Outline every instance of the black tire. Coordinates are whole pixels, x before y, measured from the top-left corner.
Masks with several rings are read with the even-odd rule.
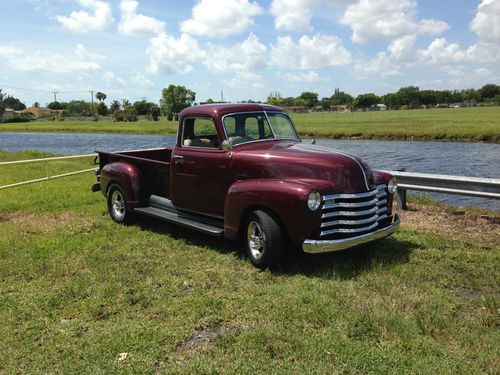
[[[242,235],[246,252],[252,263],[256,267],[263,270],[277,265],[282,261],[284,254],[285,237],[282,229],[275,218],[267,212],[260,210],[255,210],[247,216],[244,228]]]
[[[117,183],[112,183],[108,189],[107,196],[107,205],[109,214],[114,221],[120,223],[129,223],[132,218],[132,214],[127,206],[127,202],[126,195],[125,191],[121,185]]]

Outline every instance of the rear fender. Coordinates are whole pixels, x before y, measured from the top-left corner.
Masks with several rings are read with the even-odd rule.
[[[314,191],[314,187],[301,183],[279,180],[256,180],[249,180],[237,181],[229,188],[225,203],[225,237],[232,239],[237,238],[246,213],[253,209],[265,209],[275,214],[294,243],[301,246],[304,239],[313,234],[319,227],[321,214],[317,212],[311,212],[307,206],[307,198],[310,192]]]
[[[107,164],[102,168],[100,176],[101,192],[106,196],[110,185],[113,183],[119,183],[124,188],[126,195],[129,210],[141,205],[141,189],[142,173],[135,165],[125,162],[119,162],[121,161]]]

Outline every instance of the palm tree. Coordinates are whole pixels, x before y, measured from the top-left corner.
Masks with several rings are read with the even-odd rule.
[[[99,102],[101,102],[107,98],[107,95],[104,93],[100,92],[96,92],[95,96],[97,100],[98,98]]]

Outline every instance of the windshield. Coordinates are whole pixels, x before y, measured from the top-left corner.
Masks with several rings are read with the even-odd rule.
[[[238,113],[225,116],[223,122],[228,141],[233,145],[248,142],[271,139],[285,139],[300,140],[293,125],[287,115],[279,113],[267,112],[252,112],[250,113]]]

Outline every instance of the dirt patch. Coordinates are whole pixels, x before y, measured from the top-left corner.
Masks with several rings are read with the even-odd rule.
[[[4,213],[0,212],[0,222],[9,222],[15,224],[18,228],[17,233],[21,236],[38,233],[47,234],[59,230],[65,230],[71,233],[79,233],[89,231],[93,223],[82,216],[68,213],[56,214],[26,213],[22,212]]]
[[[195,330],[189,338],[176,348],[173,354],[174,359],[178,365],[186,361],[192,358],[196,355],[208,351],[213,346],[219,337],[235,332],[238,328],[222,323],[211,327],[205,328],[199,328]]]
[[[481,246],[494,247],[500,247],[500,215],[492,213],[488,214],[467,209],[463,210],[458,210],[451,207],[410,203],[409,206],[410,210],[406,211],[399,210],[403,226],[453,239],[462,240],[475,243]]]

